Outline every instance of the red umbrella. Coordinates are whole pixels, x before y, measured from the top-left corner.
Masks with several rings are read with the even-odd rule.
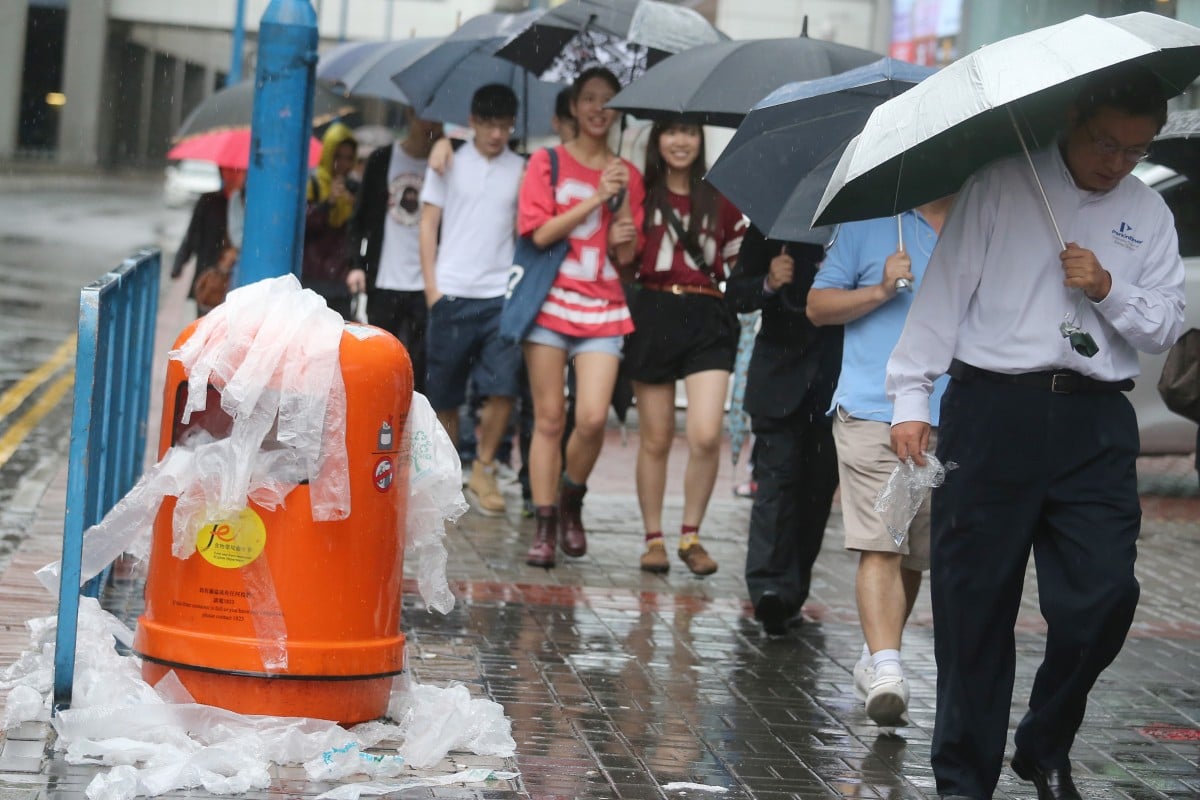
[[[188,159],[212,162],[221,167],[248,169],[250,149],[251,133],[249,128],[232,128],[203,133],[187,138],[177,144],[168,151],[166,158],[176,160]],[[310,137],[309,166],[314,166],[319,162],[322,148],[320,140]]]

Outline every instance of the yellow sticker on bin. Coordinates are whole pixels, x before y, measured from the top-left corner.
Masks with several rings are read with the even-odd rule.
[[[254,562],[261,554],[265,546],[266,532],[262,519],[251,508],[243,508],[236,515],[218,520],[210,520],[198,530],[196,538],[196,549],[205,560],[219,568],[232,569],[240,568]]]

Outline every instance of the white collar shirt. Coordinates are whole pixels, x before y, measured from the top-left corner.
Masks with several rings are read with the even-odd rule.
[[[886,390],[894,405],[893,423],[929,420],[929,398],[933,384],[954,358],[981,369],[1010,374],[1066,368],[1102,381],[1118,381],[1138,376],[1138,351],[1161,353],[1174,343],[1183,328],[1184,272],[1172,215],[1158,194],[1131,174],[1109,192],[1084,191],[1075,184],[1057,145],[1035,153],[1033,159],[1064,240],[1095,252],[1098,261],[1112,276],[1112,288],[1103,302],[1085,299],[1079,290],[1065,287],[1058,239],[1024,154],[985,167],[967,180],[948,217],[887,369]],[[1070,315],[1095,339],[1100,351],[1090,360],[1074,352],[1058,327]]]

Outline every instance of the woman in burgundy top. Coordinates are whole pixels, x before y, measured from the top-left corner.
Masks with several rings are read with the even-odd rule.
[[[660,573],[670,570],[663,538],[662,511],[668,455],[675,430],[675,383],[684,380],[688,400],[686,427],[689,455],[684,480],[684,504],[678,555],[695,575],[709,575],[718,568],[699,541],[699,530],[717,475],[724,405],[738,337],[738,323],[726,305],[720,287],[735,263],[746,225],[741,214],[702,179],[706,169],[703,133],[699,126],[677,121],[658,121],[652,127],[646,153],[644,224],[645,241],[636,278],[638,286],[631,308],[635,329],[625,340],[626,369],[633,382],[637,403],[640,440],[636,472],[638,494],[645,529],[646,549],[640,560],[641,570]]]

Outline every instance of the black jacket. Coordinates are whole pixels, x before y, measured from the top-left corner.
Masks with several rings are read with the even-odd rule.
[[[380,259],[389,198],[388,176],[393,148],[393,144],[376,148],[368,158],[364,166],[362,180],[356,200],[355,212],[349,223],[349,237],[352,263],[365,270],[368,290],[374,287]]]
[[[734,272],[726,283],[726,297],[732,308],[740,314],[762,308],[762,318],[748,372],[744,406],[749,415],[782,418],[794,413],[806,400],[823,411],[829,406],[840,369],[842,350],[842,326],[815,327],[807,318],[805,312],[806,299],[824,252],[821,246],[768,240],[752,225],[746,233]],[[785,243],[795,263],[793,283],[770,295],[765,291],[764,284],[771,259],[780,253]]]
[[[218,263],[222,252],[229,246],[227,217],[229,200],[222,190],[203,194],[197,199],[187,230],[172,262],[171,275],[174,279],[180,276],[186,263],[195,255],[196,265],[188,297],[192,297],[196,279],[203,270]]]

